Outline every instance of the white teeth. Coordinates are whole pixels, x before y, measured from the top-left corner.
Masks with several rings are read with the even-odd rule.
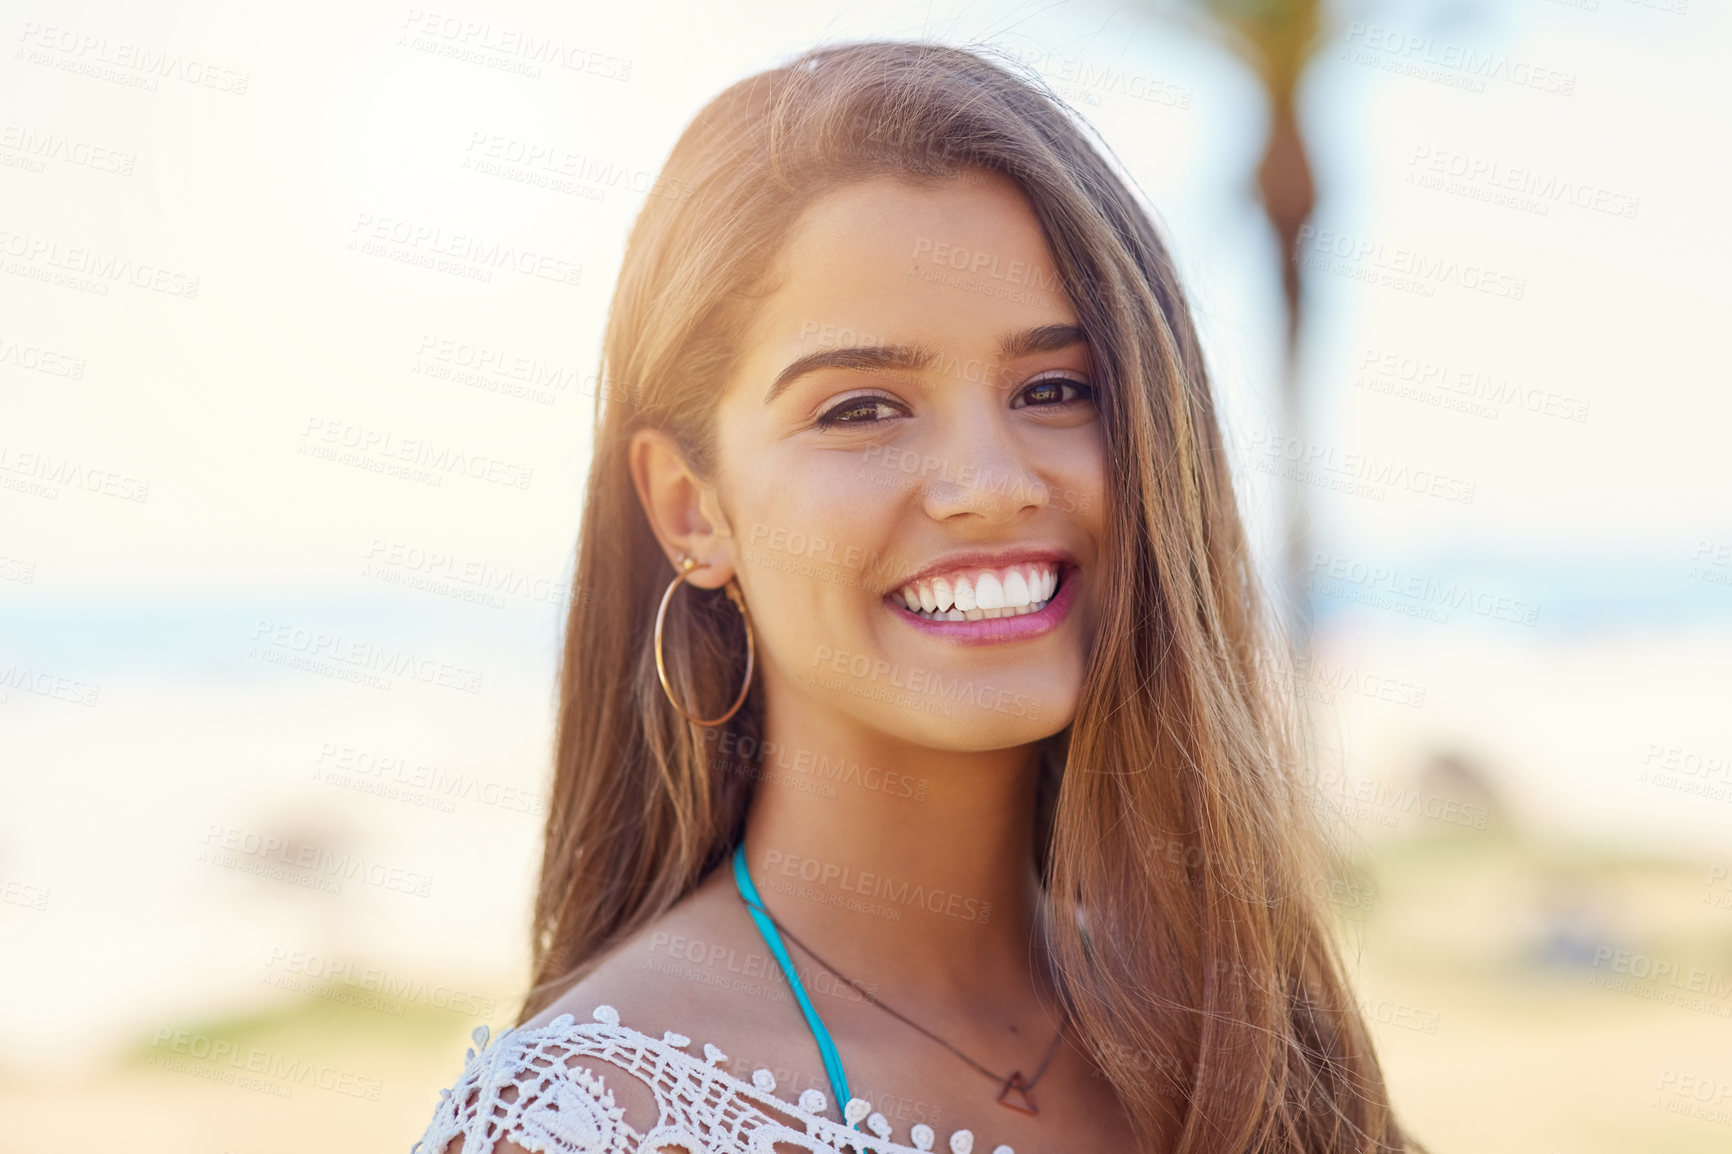
[[[1042,610],[1053,595],[1058,583],[1057,567],[1046,562],[1008,567],[998,571],[977,571],[974,575],[954,574],[950,577],[933,577],[910,583],[890,593],[891,600],[910,611],[933,620],[980,620],[1017,616]]]

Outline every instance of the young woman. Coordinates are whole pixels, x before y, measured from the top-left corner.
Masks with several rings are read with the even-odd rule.
[[[673,149],[663,182],[690,195],[651,197],[632,231],[610,316],[575,582],[587,593],[568,621],[555,778],[534,927],[535,984],[515,1027],[475,1052],[418,1146],[419,1153],[1001,1150],[1059,1153],[1406,1150],[1316,893],[1320,856],[1296,773],[1291,714],[1256,590],[1198,342],[1166,248],[1138,202],[1066,110],[1041,89],[971,52],[928,44],[865,43],[825,49],[731,87],[701,112]]]

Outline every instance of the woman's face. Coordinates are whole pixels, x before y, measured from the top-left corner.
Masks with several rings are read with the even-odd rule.
[[[824,194],[804,215],[777,258],[777,291],[759,307],[719,410],[717,499],[733,535],[727,550],[752,616],[772,709],[821,710],[896,739],[948,750],[995,750],[1055,734],[1072,720],[1095,627],[1105,508],[1105,447],[1091,358],[1033,212],[1017,185],[996,174],[974,171],[928,188],[884,176]]]

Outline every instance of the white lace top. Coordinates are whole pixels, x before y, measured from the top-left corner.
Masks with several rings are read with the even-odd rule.
[[[478,1027],[472,1034],[481,1051],[469,1049],[464,1072],[454,1086],[443,1091],[431,1123],[410,1154],[442,1154],[453,1138],[462,1137],[461,1154],[491,1154],[502,1139],[539,1154],[649,1154],[669,1147],[692,1154],[777,1154],[777,1148],[823,1154],[916,1154],[934,1149],[935,1132],[924,1123],[912,1126],[908,1146],[892,1141],[890,1122],[864,1099],[853,1098],[843,1112],[850,1124],[865,1123],[864,1132],[820,1116],[828,1103],[821,1090],[805,1089],[795,1106],[775,1096],[776,1082],[769,1069],[756,1070],[748,1084],[722,1070],[729,1058],[711,1043],[703,1043],[701,1059],[687,1052],[692,1039],[670,1032],[658,1040],[620,1024],[618,1012],[606,1004],[595,1009],[592,1022],[578,1024],[571,1014],[560,1015],[541,1028],[507,1028],[488,1047],[488,1027]],[[658,1114],[654,1127],[641,1133],[626,1123],[604,1078],[634,1076],[653,1092]],[[948,1137],[950,1154],[972,1154],[973,1134],[959,1129]],[[1014,1154],[1009,1146],[998,1146],[992,1154]]]

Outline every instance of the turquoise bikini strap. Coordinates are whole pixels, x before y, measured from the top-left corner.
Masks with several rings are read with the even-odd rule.
[[[733,856],[733,871],[737,887],[757,927],[774,957],[779,964],[819,1048],[838,1111],[844,1111],[851,1097],[839,1054],[831,1036],[808,997],[790,956],[777,929],[764,908],[747,868],[743,843],[737,847]]]

